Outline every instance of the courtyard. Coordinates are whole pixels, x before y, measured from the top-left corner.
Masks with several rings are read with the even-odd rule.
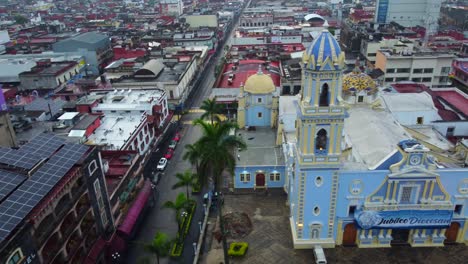
[[[312,250],[293,250],[288,217],[288,208],[286,204],[286,195],[279,191],[271,191],[267,194],[262,193],[254,194],[235,194],[225,195],[224,214],[235,212],[244,212],[249,216],[252,224],[252,230],[242,238],[234,239],[228,237],[227,242],[241,241],[249,243],[249,248],[246,255],[241,258],[231,258],[229,263],[268,264],[273,263],[277,264],[284,263],[315,263]],[[417,263],[434,264],[441,263],[458,264],[465,263],[468,258],[468,249],[463,243],[435,248],[414,248],[403,246],[389,248],[367,249],[360,249],[356,247],[339,247],[332,249],[325,249],[325,253],[328,263],[359,264],[363,263],[394,264]],[[222,246],[213,238],[211,249],[202,263],[222,263]]]

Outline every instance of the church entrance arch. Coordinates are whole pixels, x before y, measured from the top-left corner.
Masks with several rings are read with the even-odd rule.
[[[356,243],[357,229],[355,224],[354,223],[350,223],[346,225],[344,229],[342,245],[345,246],[354,246]]]
[[[265,185],[265,172],[263,171],[257,171],[256,174],[255,179],[255,183],[256,187],[264,187]]]
[[[319,106],[329,106],[329,87],[327,83],[323,84],[320,94],[319,101]]]
[[[454,243],[456,242],[460,226],[461,225],[457,222],[453,222],[447,230],[446,229],[445,236],[446,238],[444,242],[447,243]]]

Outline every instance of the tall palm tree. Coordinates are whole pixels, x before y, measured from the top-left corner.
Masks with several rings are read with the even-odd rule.
[[[188,161],[195,167],[196,173],[198,177],[198,181],[203,187],[206,182],[206,174],[204,171],[206,164],[202,163],[201,156],[202,146],[199,144],[195,143],[193,144],[189,144],[185,145],[186,150],[183,155],[183,159]]]
[[[175,210],[176,222],[177,220],[179,232],[180,230],[181,218],[181,214],[180,214],[183,209],[187,209],[187,208],[189,204],[189,200],[183,192],[180,192],[173,203],[173,201],[166,201],[163,205],[164,208],[169,208]]]
[[[200,119],[198,119],[193,122],[202,128],[202,137],[197,142],[201,147],[200,153],[201,151],[200,161],[206,164],[210,167],[217,191],[219,188],[221,173],[226,169],[233,174],[236,162],[236,158],[234,156],[234,148],[246,149],[246,144],[242,139],[235,135],[230,135],[231,130],[237,128],[236,124],[228,122],[224,123],[215,123],[209,124]]]
[[[216,103],[216,97],[212,98],[214,99],[207,99],[203,101],[201,106],[199,108],[206,111],[202,114],[201,119],[209,119],[213,125],[214,121],[219,121],[218,114],[221,114],[222,110],[222,106],[221,105]]]
[[[180,188],[185,186],[186,188],[186,192],[187,198],[190,198],[189,193],[189,187],[194,186],[196,183],[198,179],[196,178],[198,178],[197,174],[193,173],[189,170],[187,170],[183,173],[178,173],[177,172],[176,177],[180,180],[172,186],[172,189]]]
[[[154,254],[156,257],[156,263],[159,264],[160,262],[160,257],[165,257],[169,255],[169,251],[171,246],[171,242],[167,235],[167,234],[161,232],[157,232],[154,238],[151,242],[152,243],[146,244],[144,246],[144,250],[149,253]]]

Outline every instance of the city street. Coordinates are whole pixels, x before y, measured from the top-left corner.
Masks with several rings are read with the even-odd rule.
[[[165,170],[164,174],[156,188],[156,192],[157,199],[153,208],[149,210],[141,224],[138,228],[135,238],[130,242],[125,263],[136,263],[146,257],[153,259],[155,255],[151,255],[144,251],[143,245],[150,242],[157,231],[165,233],[172,239],[176,238],[177,230],[177,225],[175,219],[175,212],[171,209],[161,208],[166,201],[174,201],[179,192],[183,192],[183,189],[172,190],[172,187],[177,181],[175,174],[192,168],[190,163],[182,159],[185,145],[194,143],[201,135],[200,129],[191,125],[190,121],[200,117],[201,113],[193,113],[189,111],[180,121],[180,132],[182,136],[173,156]],[[185,105],[193,109],[198,108],[204,100],[208,98],[215,81],[214,71],[216,66],[222,58],[224,44],[219,44],[222,46],[218,50],[208,62],[205,69],[200,73],[199,80],[193,82],[196,86],[188,97],[189,98]],[[194,251],[193,243],[198,240],[200,229],[199,221],[203,221],[203,208],[201,200],[202,193],[192,197],[197,200],[196,212],[193,218],[190,230],[185,241],[183,255],[177,260],[169,258],[165,258],[161,259],[161,263],[190,263],[193,261]],[[158,146],[159,151],[154,153],[145,169],[145,174],[151,173],[154,168],[156,163],[165,152],[170,139],[175,134],[175,130],[168,129],[168,133]],[[229,43],[237,24],[236,23],[225,42]]]

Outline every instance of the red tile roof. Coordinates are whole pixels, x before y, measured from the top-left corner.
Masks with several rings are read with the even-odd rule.
[[[454,108],[454,110],[468,117],[468,100],[462,95],[456,91],[452,90],[448,91],[435,91],[433,92],[436,96],[441,98],[452,107]]]
[[[262,70],[265,74],[269,74],[274,82],[275,86],[279,87],[281,77],[279,73],[279,62],[270,62],[269,67],[268,71],[263,65],[266,62],[262,60],[243,60],[239,61],[239,65],[235,71],[231,71],[234,64],[230,63],[225,66],[223,74],[219,81],[218,85],[215,86],[218,88],[240,88],[241,83],[245,83],[248,78],[252,75],[258,72],[259,65],[262,65]],[[228,83],[229,74],[235,72],[235,78],[231,84]]]

